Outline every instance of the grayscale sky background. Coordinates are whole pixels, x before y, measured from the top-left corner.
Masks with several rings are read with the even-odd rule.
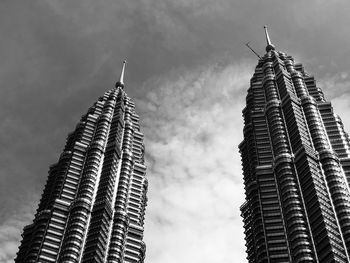
[[[262,56],[265,46],[263,25],[268,24],[271,38],[278,49],[295,57],[296,61],[303,63],[307,71],[315,76],[319,85],[344,121],[346,128],[350,132],[350,2],[346,0],[321,1],[237,0],[73,0],[0,0],[0,227],[0,262],[12,262],[18,247],[23,226],[31,222],[45,182],[49,165],[57,161],[68,133],[73,130],[80,117],[97,98],[113,86],[118,77],[122,60],[127,56],[128,62],[125,78],[127,94],[135,99],[146,141],[149,188],[145,230],[145,240],[147,244],[146,263],[212,263],[245,262],[243,227],[239,210],[244,199],[240,160],[237,147],[242,139],[242,125],[241,111],[244,107],[246,91],[258,59],[243,44],[248,41]]]

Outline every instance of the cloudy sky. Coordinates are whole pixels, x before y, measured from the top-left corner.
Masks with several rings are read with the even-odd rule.
[[[343,119],[346,129],[350,131],[350,2],[346,0],[281,1],[277,0],[130,0],[126,1],[116,0],[31,0],[0,0],[0,9],[0,234],[0,262],[12,262],[18,246],[23,226],[31,222],[46,179],[49,165],[57,161],[68,133],[73,130],[80,117],[97,98],[113,86],[118,76],[122,60],[127,56],[128,62],[125,79],[127,94],[135,99],[145,137],[149,183],[149,202],[146,215],[145,238],[147,245],[146,263],[212,263],[245,262],[243,227],[239,213],[239,207],[244,199],[240,160],[237,147],[242,139],[242,123],[241,112],[245,103],[245,96],[257,59],[243,44],[248,41],[262,56],[265,47],[263,25],[268,24],[271,38],[278,49],[288,53],[304,64],[307,71],[315,76],[318,83]]]

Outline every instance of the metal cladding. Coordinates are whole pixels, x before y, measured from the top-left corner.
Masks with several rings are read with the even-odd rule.
[[[295,64],[293,58],[275,50],[266,31],[267,52],[259,61],[251,80],[246,99],[247,104],[243,111],[244,123],[244,139],[239,147],[241,153],[246,199],[241,209],[245,230],[248,262],[350,262],[350,193],[349,189],[350,175],[350,142],[348,134],[344,130],[341,119],[334,113],[330,102],[326,101],[321,89],[317,87],[314,78],[306,73],[301,64]]]
[[[58,162],[50,167],[48,179],[33,223],[25,227],[22,235],[23,239],[16,257],[15,262],[71,262],[91,262],[140,263],[144,262],[145,252],[145,245],[143,241],[143,228],[145,212],[147,187],[146,168],[144,164],[144,152],[143,135],[140,131],[139,118],[135,111],[135,105],[123,89],[124,62],[120,83],[114,88],[107,92],[83,115],[74,132],[69,134],[64,150],[60,157]]]

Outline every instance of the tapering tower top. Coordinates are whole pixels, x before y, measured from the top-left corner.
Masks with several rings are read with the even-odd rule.
[[[266,48],[266,52],[269,52],[271,50],[275,50],[275,46],[272,44],[268,33],[267,26],[265,25],[264,27],[266,39],[267,44]]]
[[[123,63],[123,64],[119,80],[116,84],[117,89],[119,87],[124,88],[124,77],[126,62],[128,61],[124,60]]]

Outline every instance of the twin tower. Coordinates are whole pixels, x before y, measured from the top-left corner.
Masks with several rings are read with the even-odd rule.
[[[15,262],[27,263],[36,262],[44,263],[55,262],[89,262],[93,263],[112,262],[143,262],[145,255],[145,245],[143,241],[145,207],[147,202],[147,187],[146,168],[144,164],[144,154],[143,135],[140,131],[139,118],[135,111],[134,102],[125,94],[123,80],[126,61],[124,61],[120,79],[114,88],[106,92],[81,118],[74,131],[68,135],[65,147],[57,163],[52,165],[49,170],[49,176],[36,213],[33,223],[24,228],[22,241]]]
[[[322,90],[316,86],[314,78],[305,72],[303,66],[295,63],[292,57],[282,52],[276,51],[265,28],[267,44],[265,56],[260,57],[250,84],[243,113],[244,119],[244,141],[238,146],[241,152],[246,199],[241,208],[246,237],[247,259],[249,263],[318,262],[322,263],[341,262],[350,262],[350,140],[338,115],[334,114],[331,104],[325,100]],[[144,155],[143,135],[140,131],[139,120],[134,104],[124,91],[124,62],[120,78],[115,87],[104,94],[82,117],[75,130],[68,135],[66,145],[57,163],[50,167],[48,179],[33,222],[24,228],[22,241],[15,262],[20,263],[42,262],[93,263],[144,263],[145,245],[143,241],[143,227],[146,203],[147,183]]]

